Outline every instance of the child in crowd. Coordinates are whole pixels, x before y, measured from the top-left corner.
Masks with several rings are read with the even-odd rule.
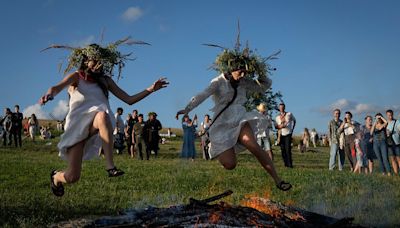
[[[356,133],[355,144],[356,159],[357,159],[355,167],[353,172],[356,173],[361,173],[363,169],[366,171],[366,175],[368,173],[367,170],[368,169],[364,169],[365,159],[366,161],[365,155],[366,154],[362,151],[361,146],[362,133],[360,131]]]

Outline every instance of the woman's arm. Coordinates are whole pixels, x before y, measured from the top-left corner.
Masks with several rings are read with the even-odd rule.
[[[375,127],[377,123],[377,121],[375,121],[371,128],[370,133],[371,137],[372,136],[375,130]]]
[[[218,78],[216,78],[212,80],[210,85],[203,91],[195,96],[191,98],[191,100],[185,109],[178,111],[176,115],[176,119],[179,119],[179,115],[184,114],[188,114],[188,113],[199,105],[210,96],[216,92],[218,88],[219,84],[219,82]]]
[[[39,99],[39,104],[43,105],[50,100],[52,100],[57,94],[63,90],[66,86],[75,84],[78,82],[79,76],[77,72],[74,72],[65,77],[61,82],[54,86],[49,88],[46,94]]]
[[[167,78],[161,78],[154,82],[151,86],[144,90],[143,91],[131,96],[129,95],[116,84],[111,78],[107,78],[108,88],[115,96],[126,103],[130,105],[134,104],[151,94],[151,93],[166,87],[169,83],[165,80]]]

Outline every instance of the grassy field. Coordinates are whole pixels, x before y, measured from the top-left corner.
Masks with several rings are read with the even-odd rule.
[[[352,174],[348,171],[327,171],[328,148],[317,148],[316,152],[301,154],[294,150],[294,169],[284,169],[278,148],[274,148],[276,166],[282,178],[291,182],[294,187],[290,192],[280,192],[250,153],[246,152],[239,155],[239,164],[234,171],[225,171],[217,161],[204,161],[199,156],[194,162],[179,159],[180,141],[174,141],[162,146],[159,158],[148,161],[130,159],[126,153],[115,157],[116,165],[125,171],[126,175],[116,178],[108,178],[104,168],[104,161],[101,159],[84,162],[81,180],[77,183],[66,187],[65,197],[59,198],[52,195],[49,186],[49,174],[51,170],[65,168],[67,164],[57,157],[56,141],[40,141],[35,144],[27,141],[22,149],[8,148],[0,148],[0,226],[17,226],[36,227],[76,218],[116,214],[120,210],[128,208],[142,208],[150,205],[159,207],[187,203],[190,197],[201,199],[215,195],[229,189],[233,190],[234,194],[224,199],[227,203],[238,204],[249,194],[262,196],[267,194],[274,200],[304,208],[315,212],[337,217],[355,217],[355,223],[371,226],[391,226],[400,224],[400,177],[387,177],[376,174],[367,176]]]

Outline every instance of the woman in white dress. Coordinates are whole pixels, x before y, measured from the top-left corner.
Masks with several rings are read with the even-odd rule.
[[[236,153],[247,149],[256,157],[262,166],[271,176],[279,189],[285,191],[289,190],[292,186],[288,183],[281,180],[276,171],[274,165],[269,157],[257,143],[256,135],[267,128],[268,124],[264,117],[256,111],[252,111],[248,112],[244,106],[247,100],[247,96],[248,92],[253,92],[264,93],[271,85],[271,80],[266,77],[267,70],[265,61],[257,56],[249,54],[247,46],[243,51],[233,50],[224,50],[217,58],[215,66],[222,73],[212,80],[210,85],[202,92],[192,98],[186,108],[177,112],[176,116],[177,120],[181,114],[187,114],[212,95],[215,106],[211,109],[215,114],[213,118],[213,123],[209,128],[209,139],[211,144],[209,150],[211,158],[217,158],[224,168],[230,170],[234,169],[237,164]],[[254,75],[258,76],[254,80]]]
[[[126,59],[126,55],[121,55],[115,48],[120,44],[130,40],[127,39],[119,41],[104,48],[96,44],[92,44],[83,48],[74,48],[72,54],[69,59],[69,65],[65,71],[75,67],[79,69],[65,77],[61,82],[54,86],[49,88],[46,94],[40,98],[39,103],[44,104],[50,100],[66,87],[70,96],[69,107],[69,111],[66,118],[65,126],[65,130],[58,145],[61,157],[68,160],[68,168],[64,171],[59,171],[53,170],[51,173],[51,189],[56,196],[62,196],[64,192],[63,184],[76,182],[80,179],[82,161],[97,156],[100,149],[103,149],[106,161],[106,167],[109,177],[121,176],[125,173],[121,170],[116,168],[113,161],[112,151],[113,143],[113,138],[112,134],[115,123],[108,99],[108,93],[109,91],[121,100],[130,105],[134,104],[152,93],[167,86],[166,78],[161,78],[155,82],[149,87],[141,92],[133,95],[129,95],[118,86],[110,76],[112,74],[113,66],[123,64]]]

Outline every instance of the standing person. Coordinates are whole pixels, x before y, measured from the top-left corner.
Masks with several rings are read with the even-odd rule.
[[[286,112],[285,109],[285,105],[286,104],[283,103],[279,104],[279,110],[280,112],[278,116],[276,117],[275,126],[276,129],[281,130],[280,143],[281,151],[285,167],[292,168],[293,168],[292,153],[292,135],[296,124],[296,120],[292,113],[290,112]]]
[[[316,147],[318,140],[318,134],[315,128],[313,128],[310,133],[310,138],[314,148],[316,148]]]
[[[23,118],[23,114],[19,112],[20,108],[19,105],[15,105],[15,112],[11,115],[13,115],[12,121],[13,123],[12,130],[14,137],[15,146],[18,147],[22,147],[22,129],[23,127],[22,122]]]
[[[132,114],[128,113],[127,119],[125,120],[124,127],[125,137],[127,145],[128,152],[132,159],[133,158],[135,157],[135,142],[133,134],[133,127],[136,122],[137,124],[137,112],[135,109]],[[132,116],[134,115],[135,117]]]
[[[373,171],[374,160],[377,159],[373,147],[373,136],[371,135],[372,123],[372,117],[368,115],[368,116],[365,117],[365,125],[362,126],[360,130],[362,135],[361,140],[361,148],[364,153],[366,158],[368,162],[368,169],[369,173],[372,173]]]
[[[3,146],[9,145],[9,147],[12,143],[11,131],[12,127],[12,113],[10,109],[11,108],[5,108],[4,111],[4,116],[1,121],[2,122],[3,130]]]
[[[372,127],[370,132],[373,137],[373,146],[375,154],[379,161],[380,167],[380,169],[383,175],[387,175],[389,176],[391,175],[391,171],[388,158],[388,153],[386,141],[386,132],[387,122],[385,118],[384,119],[381,113],[377,113],[375,116],[375,120]]]
[[[116,123],[113,134],[114,136],[114,147],[116,150],[117,154],[122,154],[122,152],[124,148],[124,123],[122,119],[123,110],[120,106],[119,108],[118,106],[117,111],[115,114],[115,123]]]
[[[143,155],[142,150],[144,143],[145,145],[143,138],[143,129],[145,125],[145,124],[143,120],[143,114],[139,114],[138,117],[138,122],[134,124],[132,133],[135,141],[135,146],[137,151],[139,151],[139,155],[141,160],[143,160]],[[146,153],[147,159],[148,161],[149,159],[149,154]]]
[[[209,139],[209,135],[208,131],[211,124],[211,120],[209,115],[207,113],[204,117],[204,121],[202,122],[201,123],[200,131],[201,139],[201,146],[203,154],[203,158],[206,160],[208,160],[210,159],[209,148],[209,143],[210,143]]]
[[[51,179],[51,190],[57,196],[62,196],[64,192],[63,184],[68,184],[76,182],[80,179],[82,164],[82,160],[86,160],[98,155],[98,151],[102,148],[104,151],[106,163],[106,170],[109,177],[116,177],[124,174],[124,172],[115,166],[113,160],[113,130],[115,126],[115,120],[109,104],[109,92],[113,93],[116,97],[128,104],[131,105],[141,100],[156,91],[167,86],[168,82],[163,77],[156,81],[149,87],[138,93],[133,95],[129,95],[118,86],[112,78],[114,65],[119,65],[120,70],[123,66],[126,60],[126,55],[122,55],[117,49],[118,45],[126,43],[131,43],[129,39],[124,39],[111,44],[106,47],[102,47],[96,44],[92,44],[82,48],[73,48],[66,71],[77,68],[78,70],[68,75],[58,84],[49,88],[45,95],[40,98],[39,103],[43,105],[54,98],[60,91],[67,87],[70,96],[68,113],[66,117],[65,127],[65,131],[60,140],[58,147],[62,158],[68,159],[68,167],[66,171],[59,171],[53,170],[50,175]],[[52,46],[55,47],[66,47],[64,46]]]
[[[387,135],[388,153],[391,155],[390,158],[393,170],[395,175],[398,175],[399,171],[398,172],[400,165],[400,122],[396,119],[393,118],[393,111],[389,109],[389,110],[386,111],[387,120],[388,124],[386,129],[387,131]]]
[[[181,157],[187,159],[191,158],[192,161],[194,161],[196,155],[195,142],[196,133],[197,121],[197,115],[195,115],[193,121],[190,119],[188,115],[184,115],[183,120],[182,118],[183,138],[183,142],[181,154]]]
[[[302,150],[304,150],[301,152],[305,152],[308,151],[309,146],[310,142],[310,134],[308,128],[304,128],[304,131],[302,135],[303,146]]]
[[[29,135],[33,142],[35,142],[35,138],[38,128],[39,125],[36,115],[35,116],[34,112],[28,120],[29,130]]]
[[[150,155],[151,151],[154,151],[156,157],[158,156],[159,144],[160,139],[159,134],[159,132],[162,128],[160,121],[156,119],[157,115],[155,112],[150,112],[148,115],[149,119],[146,122],[143,131],[144,140],[146,145],[146,150],[147,160],[149,160]]]
[[[329,122],[328,129],[328,136],[330,148],[329,170],[333,170],[335,168],[336,158],[337,155],[338,159],[338,167],[339,171],[342,171],[344,163],[345,158],[344,153],[340,146],[340,133],[339,129],[342,123],[342,119],[341,121],[340,116],[341,113],[339,109],[335,109],[333,113],[334,118]]]
[[[257,107],[258,112],[263,116],[268,124],[268,127],[263,131],[257,134],[257,141],[261,148],[267,153],[271,160],[273,160],[273,154],[271,146],[269,130],[272,128],[272,120],[270,116],[268,115],[267,111],[267,107],[265,103],[260,103]]]
[[[366,165],[365,161],[366,161],[365,157],[365,153],[362,149],[361,147],[362,133],[363,132],[359,131],[356,134],[355,142],[356,160],[355,167],[353,171],[353,173],[360,173],[364,170],[366,174],[368,173],[367,169],[363,169]]]
[[[176,115],[177,120],[181,114],[187,114],[212,95],[215,105],[212,111],[215,112],[213,119],[213,124],[209,127],[210,151],[211,158],[217,158],[224,168],[230,170],[234,169],[237,164],[237,157],[236,153],[248,149],[258,160],[262,166],[271,176],[279,189],[285,191],[289,190],[292,186],[288,183],[282,181],[276,172],[274,165],[269,157],[257,143],[256,134],[266,128],[267,124],[259,113],[254,111],[247,112],[243,105],[248,99],[246,95],[250,92],[257,92],[263,94],[271,85],[271,81],[267,76],[267,64],[264,59],[250,52],[247,46],[243,51],[225,49],[217,58],[215,64],[216,69],[220,72],[220,75],[213,79],[208,87],[202,92],[193,97],[185,109],[178,111]],[[238,43],[236,46],[241,47]]]
[[[355,134],[357,130],[357,124],[356,122],[352,120],[352,113],[348,111],[346,113],[345,111],[345,116],[344,120],[339,128],[339,132],[344,132],[344,148],[345,154],[346,154],[350,164],[351,168],[351,172],[354,170],[356,158],[355,147]]]

